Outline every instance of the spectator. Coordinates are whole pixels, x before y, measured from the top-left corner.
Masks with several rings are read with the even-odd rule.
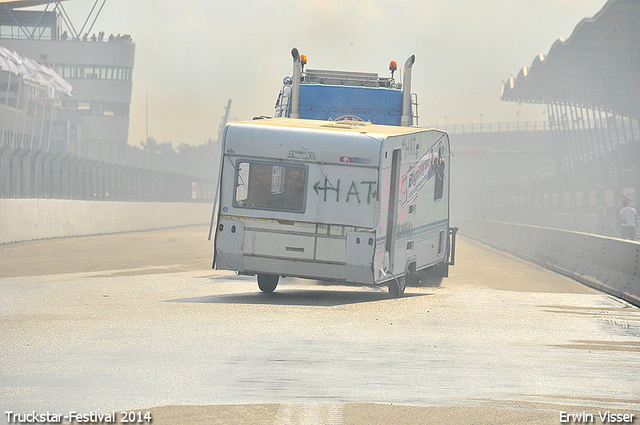
[[[635,240],[636,230],[636,221],[638,218],[637,210],[629,205],[629,201],[625,198],[622,202],[623,208],[619,211],[619,216],[621,223],[621,230],[622,238],[626,239]]]

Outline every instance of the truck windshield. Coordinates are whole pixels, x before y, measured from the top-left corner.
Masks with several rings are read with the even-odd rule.
[[[241,161],[237,163],[236,186],[234,206],[241,207],[297,212],[304,212],[306,179],[306,168],[303,166],[261,163],[256,162]]]

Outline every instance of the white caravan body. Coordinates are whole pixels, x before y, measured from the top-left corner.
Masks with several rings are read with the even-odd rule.
[[[386,284],[440,264],[449,264],[449,184],[450,148],[447,134],[437,130],[408,127],[373,125],[368,123],[347,121],[333,122],[284,118],[275,118],[228,124],[223,137],[218,199],[211,225],[215,229],[214,252],[214,268],[246,273],[262,275],[287,276],[365,284]]]

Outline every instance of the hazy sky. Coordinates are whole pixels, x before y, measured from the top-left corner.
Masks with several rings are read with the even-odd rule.
[[[309,68],[373,72],[388,76],[388,62],[395,59],[401,67],[410,55],[415,54],[412,88],[419,96],[420,126],[450,124],[544,119],[544,105],[520,105],[499,100],[501,83],[511,76],[516,76],[521,67],[530,66],[536,54],[546,54],[558,38],[568,38],[577,24],[585,17],[592,17],[604,6],[606,0],[435,0],[428,1],[390,0],[267,0],[194,0],[182,2],[165,0],[108,0],[94,27],[94,32],[130,34],[136,46],[129,142],[136,145],[145,139],[145,94],[148,93],[149,136],[161,142],[200,144],[216,136],[227,100],[232,99],[232,118],[241,120],[260,115],[272,115],[282,79],[292,71],[291,49],[295,47],[308,56]],[[78,29],[89,13],[94,0],[74,0],[63,3]]]

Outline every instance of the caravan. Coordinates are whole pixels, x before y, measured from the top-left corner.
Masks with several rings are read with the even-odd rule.
[[[409,127],[381,125],[349,120],[331,121],[285,118],[274,118],[228,124],[223,136],[218,197],[212,220],[215,268],[256,275],[260,291],[269,292],[275,291],[280,275],[347,282],[355,284],[388,286],[391,296],[402,296],[407,280],[423,278],[429,272],[445,277],[454,259],[455,231],[449,225],[449,180],[450,154],[448,134],[437,130]]]

